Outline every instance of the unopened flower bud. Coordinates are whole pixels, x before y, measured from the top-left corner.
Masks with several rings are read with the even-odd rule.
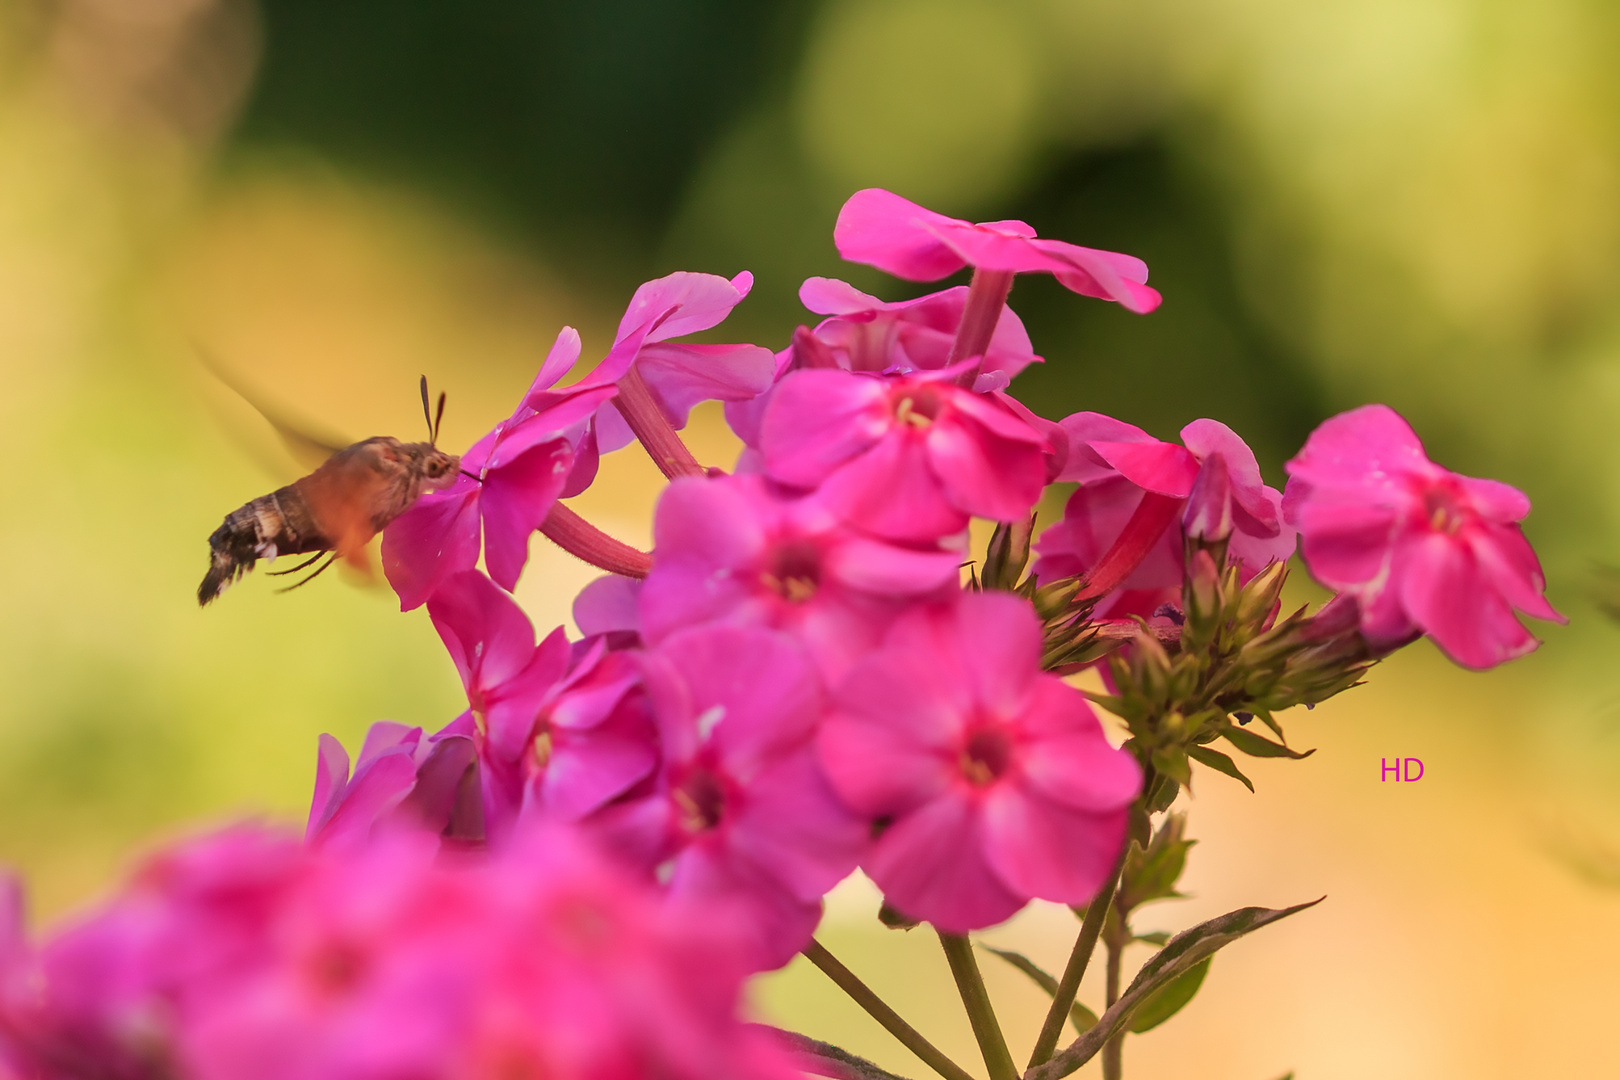
[[[1184,517],[1184,530],[1187,538],[1204,546],[1224,545],[1233,532],[1232,492],[1230,475],[1223,454],[1214,451],[1204,460],[1188,499]]]

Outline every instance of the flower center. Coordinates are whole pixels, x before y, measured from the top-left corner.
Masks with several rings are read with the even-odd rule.
[[[964,778],[974,787],[983,788],[992,784],[1004,774],[1011,763],[1012,755],[1012,743],[1004,731],[985,727],[973,733],[965,743],[959,759],[958,766]]]
[[[552,734],[548,726],[542,722],[540,729],[531,742],[530,751],[532,762],[537,771],[543,771],[547,766],[554,750],[554,744]]]
[[[726,806],[726,795],[723,781],[709,769],[699,768],[690,773],[672,794],[679,816],[678,822],[682,831],[690,835],[708,831],[719,825],[723,818]]]
[[[899,424],[925,431],[937,418],[942,404],[941,395],[933,386],[925,384],[913,389],[901,396],[895,405],[894,411],[895,419]]]
[[[764,586],[791,603],[802,603],[811,599],[819,589],[820,563],[819,552],[811,543],[801,540],[780,545],[774,548],[770,554],[767,567],[760,572],[759,579]]]
[[[1454,492],[1432,487],[1424,492],[1424,507],[1432,530],[1454,536],[1467,521],[1467,511],[1459,503]]]

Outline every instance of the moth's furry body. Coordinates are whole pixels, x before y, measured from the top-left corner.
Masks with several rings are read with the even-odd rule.
[[[446,488],[456,479],[460,459],[437,449],[432,443],[405,443],[390,437],[372,437],[337,451],[312,473],[230,513],[210,537],[211,563],[198,591],[199,604],[206,605],[263,558],[331,551],[346,559],[356,557],[373,536],[410,507],[424,492]]]

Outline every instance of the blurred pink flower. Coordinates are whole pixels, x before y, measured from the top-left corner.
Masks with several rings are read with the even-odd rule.
[[[1147,286],[1147,265],[1133,256],[1082,247],[1060,241],[1037,239],[1034,229],[1022,221],[1010,220],[975,224],[933,212],[885,190],[873,188],[858,191],[846,201],[835,226],[834,239],[843,259],[870,264],[906,280],[929,281],[943,278],[967,266],[991,271],[1052,273],[1065,287],[1078,294],[1116,301],[1132,312],[1147,313],[1160,306],[1160,293]]]
[[[1523,492],[1499,482],[1462,476],[1432,463],[1408,423],[1386,405],[1367,405],[1331,418],[1314,431],[1299,454],[1289,462],[1284,512],[1303,537],[1302,554],[1314,577],[1329,586],[1358,596],[1364,636],[1378,649],[1426,632],[1457,664],[1481,670],[1532,651],[1538,642],[1513,615],[1515,608],[1537,618],[1566,621],[1544,598],[1545,580],[1536,556],[1517,523],[1531,511]]]
[[[781,966],[807,944],[819,919],[821,896],[855,868],[866,843],[866,825],[837,799],[816,762],[812,742],[825,705],[821,683],[805,652],[789,637],[763,628],[714,624],[686,629],[667,638],[643,660],[662,740],[663,761],[653,792],[609,807],[594,819],[619,848],[667,881],[672,904],[700,909],[716,904],[736,906],[752,939],[751,962],[758,971]]]
[[[612,348],[599,366],[580,381],[578,388],[614,385],[635,369],[664,418],[677,430],[685,427],[692,406],[707,400],[738,402],[755,398],[771,385],[776,363],[768,349],[750,344],[689,344],[672,342],[668,339],[710,329],[721,323],[752,289],[753,277],[746,270],[730,280],[712,274],[679,272],[640,285],[622,319]],[[600,450],[605,453],[627,445],[636,437],[615,404],[609,402],[596,413],[595,437]]]
[[[953,606],[916,609],[893,625],[882,650],[858,666],[836,691],[836,704],[819,735],[820,757],[836,790],[850,805],[881,824],[881,832],[863,866],[896,910],[960,934],[1003,921],[1034,897],[1072,905],[1086,903],[1104,883],[1125,840],[1126,813],[1141,784],[1141,771],[1130,753],[1112,748],[1082,694],[1039,668],[1043,631],[1028,602],[1006,593],[964,593]]]
[[[638,687],[639,678],[633,664],[598,640],[577,659],[560,627],[537,645],[532,624],[514,600],[478,572],[466,572],[450,577],[428,603],[429,613],[462,677],[471,708],[445,731],[470,735],[479,759],[485,830],[493,841],[504,840],[524,812],[575,819],[621,794],[650,773],[657,763],[656,736]]]
[[[890,378],[832,370],[804,370],[791,373],[776,388],[760,434],[764,470],[773,480],[803,488],[814,488],[827,506],[853,525],[891,540],[927,542],[962,531],[971,515],[999,521],[1019,520],[1030,513],[1045,486],[1050,443],[1024,416],[995,396],[977,394],[953,384],[954,369]]]
[[[555,502],[587,488],[596,472],[597,450],[588,437],[587,422],[617,391],[612,385],[553,387],[572,369],[580,354],[580,338],[572,327],[563,328],[521,406],[461,456],[463,474],[451,487],[425,495],[384,530],[382,561],[386,576],[400,598],[402,611],[421,606],[448,576],[475,567],[481,547],[490,577],[510,592],[525,566],[530,536],[545,520]]]
[[[640,623],[644,637],[653,646],[685,626],[718,620],[786,630],[801,642],[828,678],[836,678],[879,641],[885,628],[909,602],[957,590],[963,553],[938,547],[904,546],[863,535],[845,525],[815,497],[788,498],[761,476],[741,476],[710,480],[691,478],[674,481],[661,497],[656,509],[654,567],[639,592]]]

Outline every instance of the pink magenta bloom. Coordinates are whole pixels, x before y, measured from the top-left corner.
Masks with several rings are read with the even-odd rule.
[[[580,387],[606,386],[622,380],[633,368],[644,381],[660,411],[674,428],[683,429],[693,406],[705,400],[736,402],[755,398],[771,385],[776,363],[769,350],[750,344],[678,344],[669,339],[713,328],[721,323],[751,290],[753,276],[745,271],[730,280],[711,274],[679,272],[643,284],[635,294],[620,323],[612,349],[597,368],[580,381]],[[616,407],[608,404],[596,416],[595,436],[603,453],[628,445],[635,437]]]
[[[483,814],[479,805],[474,742],[467,736],[447,731],[424,739],[422,729],[385,721],[371,725],[351,777],[347,752],[332,735],[320,736],[316,780],[306,832],[308,842],[349,847],[365,844],[379,824],[420,830],[466,843],[483,840]]]
[[[776,387],[761,430],[761,452],[765,473],[783,484],[816,489],[827,506],[853,525],[892,540],[929,542],[965,529],[970,515],[1001,521],[1019,520],[1030,513],[1046,482],[1050,444],[1020,414],[997,397],[977,394],[953,384],[950,369],[891,379],[833,370],[805,370],[791,373]]]
[[[388,1080],[403,1077],[548,1077],[554,1080],[794,1080],[787,1062],[737,1014],[746,965],[727,910],[680,911],[568,833],[553,829],[522,831],[509,851],[496,858],[440,858],[428,837],[397,832],[344,856],[262,830],[240,829],[182,847],[152,862],[110,905],[36,948],[12,948],[0,956],[0,1019],[0,1062],[15,1062],[19,1077],[220,1080]]]
[[[808,368],[822,368],[890,375],[943,369],[948,364],[951,347],[967,301],[968,287],[960,286],[908,301],[886,303],[836,279],[811,277],[802,284],[799,298],[810,311],[829,316],[812,330],[801,326],[794,334],[793,343],[775,356],[775,378],[778,383],[788,372]],[[1002,389],[1028,365],[1043,360],[1035,354],[1023,324],[1011,308],[1004,306],[972,389],[982,393]],[[757,448],[759,427],[772,395],[769,390],[751,400],[727,403],[726,420],[746,445]]]
[[[1071,292],[1116,301],[1132,312],[1147,313],[1160,306],[1161,294],[1146,285],[1148,270],[1145,262],[1132,256],[1037,238],[1034,228],[1021,221],[1011,220],[975,224],[933,212],[883,189],[858,190],[843,206],[834,229],[835,242],[843,259],[872,265],[906,280],[925,281],[941,279],[967,266],[990,271],[1051,273]]]
[[[1224,425],[1212,420],[1196,420],[1182,429],[1183,446],[1161,441],[1140,429],[1102,414],[1076,413],[1060,422],[1069,439],[1067,465],[1057,478],[1081,484],[1066,505],[1063,519],[1045,530],[1034,546],[1039,557],[1033,571],[1043,582],[1090,572],[1121,536],[1149,494],[1186,502],[1186,508],[1170,519],[1207,534],[1213,528],[1229,539],[1228,555],[1239,562],[1247,578],[1274,561],[1286,560],[1295,548],[1295,531],[1281,520],[1281,494],[1263,483],[1256,458],[1244,441]],[[1151,544],[1117,591],[1098,606],[1099,615],[1150,614],[1160,603],[1177,601],[1182,579],[1182,528],[1167,527]]]
[[[818,920],[822,895],[855,868],[866,843],[866,825],[837,799],[817,764],[812,742],[825,705],[820,680],[804,651],[787,636],[757,627],[707,625],[674,633],[644,658],[663,746],[663,762],[654,790],[645,797],[605,809],[596,819],[621,849],[667,880],[671,903],[700,910],[716,904],[737,907],[753,940],[752,963],[759,970],[781,966],[807,944]]]
[[[1290,463],[1284,510],[1303,536],[1302,554],[1314,577],[1330,587],[1355,593],[1360,600],[1363,634],[1378,648],[1426,632],[1456,663],[1481,670],[1532,651],[1538,642],[1513,615],[1514,608],[1538,618],[1564,622],[1543,596],[1545,580],[1536,556],[1517,523],[1529,513],[1531,503],[1521,491],[1499,482],[1462,476],[1432,463],[1408,423],[1386,405],[1368,405],[1331,418],[1314,431],[1299,454]]]
[[[783,629],[803,643],[826,676],[834,679],[877,643],[890,622],[909,602],[957,590],[962,553],[937,547],[908,547],[867,536],[847,527],[815,497],[787,498],[761,476],[741,476],[709,480],[693,478],[674,481],[660,498],[655,515],[653,567],[639,594],[640,623],[645,640],[654,645],[686,626],[720,620]]]
[[[845,801],[884,826],[863,866],[895,909],[958,934],[1004,921],[1034,897],[1072,905],[1087,903],[1109,875],[1125,838],[1127,809],[1141,785],[1141,771],[1130,753],[1110,747],[1083,694],[1039,670],[1042,626],[1026,601],[1006,593],[965,593],[950,607],[915,610],[894,624],[882,650],[857,667],[836,691],[836,706],[822,726],[818,748],[829,778]]]
[[[490,576],[508,590],[514,588],[527,558],[529,537],[544,521],[557,499],[581,492],[595,478],[597,450],[587,439],[587,421],[617,390],[611,385],[553,388],[573,368],[582,347],[576,330],[562,329],[524,401],[513,415],[475,443],[462,458],[463,475],[446,489],[425,495],[384,530],[382,558],[385,573],[400,598],[402,611],[420,606],[448,576],[475,567],[481,546]]]
[[[626,791],[652,771],[657,762],[656,738],[633,664],[598,641],[576,659],[560,627],[537,646],[531,622],[512,598],[476,571],[450,577],[428,603],[429,613],[461,675],[469,700],[469,711],[445,731],[469,734],[478,752],[486,830],[492,839],[502,840],[524,813],[577,819]]]

